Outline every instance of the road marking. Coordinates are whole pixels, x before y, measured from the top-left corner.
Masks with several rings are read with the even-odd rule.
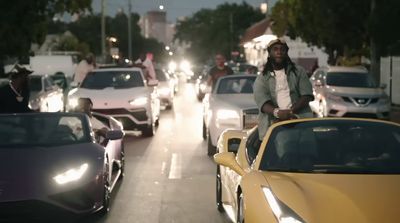
[[[166,166],[166,162],[164,161],[163,160],[161,170],[161,174],[164,175],[165,174]]]
[[[179,154],[175,153],[172,154],[169,176],[168,178],[171,179],[180,179],[182,174],[182,163],[181,156]]]

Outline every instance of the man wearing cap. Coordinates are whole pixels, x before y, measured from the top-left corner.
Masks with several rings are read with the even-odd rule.
[[[304,69],[294,64],[290,59],[288,55],[289,48],[285,40],[280,38],[272,41],[268,45],[268,51],[269,55],[268,60],[264,67],[262,74],[257,77],[254,86],[254,98],[260,110],[259,117],[259,123],[258,127],[260,140],[262,140],[266,133],[268,128],[273,122],[287,120],[295,118],[303,118],[312,117],[312,113],[308,103],[313,100],[312,86]]]
[[[29,94],[28,79],[28,75],[32,73],[33,71],[26,68],[20,65],[16,64],[10,72],[10,82],[6,85],[0,88],[0,113],[23,113],[33,111],[29,107]]]

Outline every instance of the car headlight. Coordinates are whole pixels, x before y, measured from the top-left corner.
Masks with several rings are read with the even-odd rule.
[[[234,110],[225,109],[221,109],[216,111],[216,122],[217,126],[224,125],[232,125],[236,126],[240,125],[240,117],[238,112]]]
[[[82,179],[81,178],[87,170],[89,166],[86,162],[79,167],[77,168],[73,168],[66,171],[53,177],[53,178],[56,182],[56,183],[61,185],[76,181],[80,179]]]
[[[295,212],[280,201],[279,201],[268,187],[262,187],[262,190],[267,201],[273,213],[277,219],[279,223],[304,223],[304,222]]]
[[[342,102],[344,101],[342,97],[331,94],[327,94],[326,98],[332,100],[330,101],[338,102]]]
[[[135,99],[134,99],[128,102],[132,105],[135,106],[142,106],[147,104],[148,102],[148,101],[147,97],[140,97]]]
[[[71,98],[68,100],[68,104],[71,109],[73,109],[77,107],[78,105],[78,99],[76,98]]]
[[[170,90],[169,88],[160,88],[158,91],[160,95],[164,95],[165,96],[169,95],[171,91]]]

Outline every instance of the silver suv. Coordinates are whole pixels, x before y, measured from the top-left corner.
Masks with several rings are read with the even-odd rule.
[[[389,119],[390,108],[391,104],[389,98],[384,91],[384,86],[379,87],[374,80],[372,76],[368,72],[368,70],[362,67],[342,67],[336,66],[334,67],[326,67],[317,69],[311,77],[315,99],[315,101],[310,102],[310,106],[314,113],[321,117],[333,116],[336,117],[351,117],[370,118]]]

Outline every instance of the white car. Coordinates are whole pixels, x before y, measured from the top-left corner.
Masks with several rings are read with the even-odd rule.
[[[141,69],[133,67],[116,67],[112,68],[97,69],[89,73],[78,88],[73,89],[69,93],[69,110],[73,110],[77,106],[78,98],[90,98],[93,102],[93,111],[109,115],[120,121],[122,123],[125,130],[140,130],[144,136],[153,136],[155,133],[155,129],[159,119],[160,113],[160,101],[156,86],[147,86]]]
[[[158,84],[157,88],[159,93],[161,104],[161,105],[165,106],[168,110],[172,108],[173,106],[173,101],[175,93],[175,81],[165,72],[161,69],[155,69],[156,75],[157,81],[158,79]]]
[[[63,90],[59,86],[55,84],[50,76],[46,75],[30,75],[29,78],[30,97],[29,106],[32,110],[43,112],[55,112],[64,111],[64,97]]]
[[[218,79],[213,90],[209,94],[208,92],[203,100],[203,139],[208,139],[208,155],[213,155],[216,151],[217,142],[220,135],[225,129],[234,129],[238,130],[249,129],[258,124],[258,116],[259,110],[254,100],[253,91],[253,85],[257,75],[234,74],[225,76]]]
[[[349,117],[370,118],[389,119],[390,110],[391,105],[389,97],[384,93],[384,86],[378,86],[371,75],[364,67],[350,67],[334,66],[332,67],[324,67],[316,70],[310,79],[313,87],[315,101],[310,102],[310,106],[314,113],[321,117],[325,117],[329,116],[336,117]]]

